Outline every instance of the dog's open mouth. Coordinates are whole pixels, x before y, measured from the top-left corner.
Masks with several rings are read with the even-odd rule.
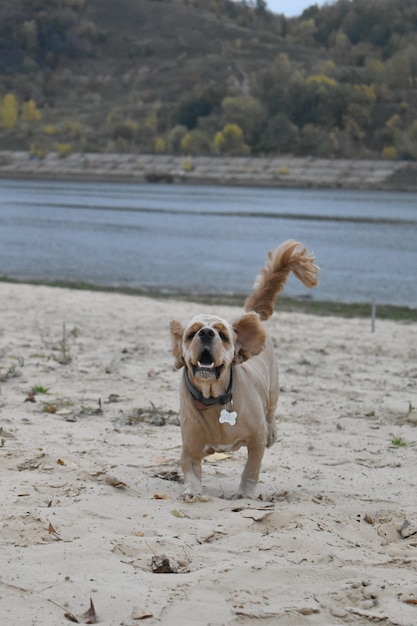
[[[211,353],[208,348],[203,349],[197,362],[197,364],[192,364],[192,368],[194,376],[202,378],[219,378],[224,367],[223,363],[217,366],[216,367]]]

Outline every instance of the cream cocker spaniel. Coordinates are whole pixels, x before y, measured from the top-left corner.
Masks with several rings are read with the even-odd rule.
[[[184,368],[180,389],[180,420],[183,445],[181,461],[185,484],[182,499],[190,502],[209,499],[203,494],[201,479],[201,462],[204,457],[215,452],[231,452],[243,446],[247,447],[247,459],[235,497],[254,497],[265,449],[276,441],[276,422],[275,413],[279,395],[278,368],[272,344],[264,323],[273,314],[275,297],[283,288],[291,271],[308,287],[316,286],[319,269],[303,244],[290,240],[280,245],[274,252],[269,252],[268,260],[257,276],[252,294],[246,299],[243,315],[232,323],[214,315],[197,315],[185,326],[174,320],[170,324],[172,347],[176,368]]]

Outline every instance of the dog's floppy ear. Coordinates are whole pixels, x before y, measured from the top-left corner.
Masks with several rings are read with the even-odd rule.
[[[172,353],[175,358],[175,366],[178,370],[185,365],[185,363],[182,352],[182,339],[184,331],[184,328],[180,321],[175,320],[171,320],[170,324],[170,328],[172,347]]]
[[[234,363],[241,363],[258,354],[265,348],[266,332],[257,313],[251,312],[244,315],[233,323],[233,327],[237,336],[235,350]]]

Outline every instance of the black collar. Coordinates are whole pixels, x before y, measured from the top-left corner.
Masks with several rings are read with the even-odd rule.
[[[229,384],[225,393],[222,396],[205,398],[202,394],[191,382],[188,374],[187,367],[184,370],[184,379],[186,386],[198,409],[204,410],[211,406],[217,405],[225,405],[232,401],[233,371],[231,367],[230,374]]]

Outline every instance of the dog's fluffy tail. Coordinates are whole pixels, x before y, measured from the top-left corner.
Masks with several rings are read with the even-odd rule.
[[[273,314],[275,297],[283,288],[291,271],[306,286],[310,288],[317,285],[319,268],[314,262],[315,258],[313,254],[309,255],[306,248],[302,243],[291,240],[287,240],[274,251],[268,253],[268,259],[256,277],[253,292],[245,301],[244,309],[246,312],[253,311],[257,312],[262,320],[268,319]]]

